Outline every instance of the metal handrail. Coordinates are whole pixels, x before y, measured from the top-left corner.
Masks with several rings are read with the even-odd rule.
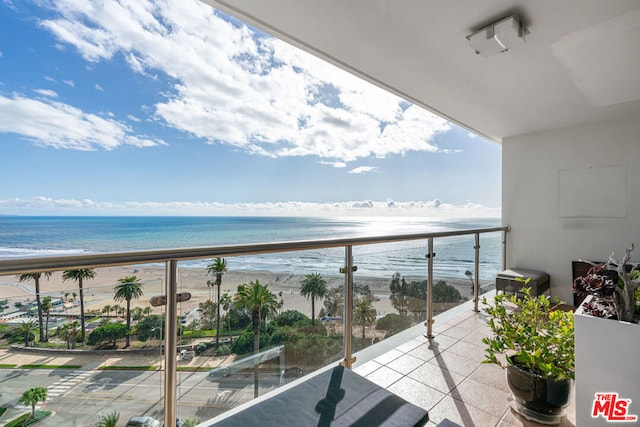
[[[15,258],[0,260],[0,275],[11,275],[86,268],[96,268],[127,265],[158,263],[165,263],[165,287],[167,310],[167,319],[177,317],[177,263],[181,261],[220,257],[229,257],[341,247],[345,247],[345,300],[344,345],[345,357],[342,363],[349,368],[354,361],[351,352],[351,311],[353,303],[352,283],[354,270],[352,252],[354,246],[416,240],[428,240],[428,267],[427,336],[432,337],[433,318],[432,297],[433,267],[434,258],[433,243],[435,238],[469,235],[475,235],[475,270],[474,297],[476,311],[479,293],[479,234],[503,231],[503,270],[506,266],[506,233],[511,230],[509,225],[499,227],[428,233],[422,233],[368,237],[297,241],[205,247],[138,251],[50,257],[35,257]],[[177,349],[177,327],[175,322],[166,322],[167,328],[165,336],[165,381],[164,410],[166,427],[175,427],[177,396],[176,392],[177,380],[177,369],[175,357]]]
[[[85,268],[96,268],[127,265],[165,262],[171,260],[182,261],[207,258],[226,257],[331,248],[335,247],[354,246],[415,240],[446,237],[503,231],[510,231],[509,225],[500,227],[429,233],[423,233],[369,237],[311,240],[205,247],[152,250],[49,257],[29,257],[0,260],[0,275],[10,275]]]

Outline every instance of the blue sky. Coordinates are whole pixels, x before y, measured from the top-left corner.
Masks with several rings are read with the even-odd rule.
[[[295,215],[500,216],[501,148],[401,99],[194,0],[172,1],[2,0],[0,10],[0,214],[49,215]]]

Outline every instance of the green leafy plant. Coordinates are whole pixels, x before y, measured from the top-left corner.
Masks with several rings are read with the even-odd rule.
[[[530,296],[530,287],[522,290],[524,296],[509,296],[505,294],[495,295],[493,304],[488,303],[486,297],[482,299],[494,337],[483,337],[483,343],[487,345],[485,363],[494,363],[505,368],[505,363],[515,365],[541,377],[560,380],[574,377],[574,334],[573,313],[557,309],[560,302],[556,299],[553,306],[549,297],[543,295],[536,297]],[[498,355],[506,356],[506,360],[499,360]]]
[[[116,427],[119,419],[120,415],[118,411],[113,411],[100,419],[96,424],[96,427]]]

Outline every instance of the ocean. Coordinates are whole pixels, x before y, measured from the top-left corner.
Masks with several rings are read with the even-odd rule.
[[[0,259],[19,257],[52,256],[174,248],[196,247],[354,237],[368,237],[385,235],[448,231],[500,226],[500,219],[451,219],[380,217],[362,218],[255,217],[63,217],[0,216]],[[358,267],[358,274],[374,277],[391,277],[396,271],[407,277],[427,276],[427,240],[353,247],[354,262]],[[227,260],[230,268],[237,270],[263,270],[276,272],[337,274],[344,261],[344,248],[237,257]],[[434,277],[465,277],[465,271],[474,271],[474,235],[435,239],[434,244]],[[481,253],[479,273],[482,280],[492,280],[501,269],[502,256],[501,233],[481,234]],[[204,267],[211,260],[197,260],[180,263],[186,267]]]

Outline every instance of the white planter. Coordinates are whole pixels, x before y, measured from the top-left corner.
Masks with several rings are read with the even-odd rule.
[[[612,417],[620,417],[623,412],[628,416],[636,416],[640,424],[640,325],[608,319],[599,318],[583,313],[581,306],[575,313],[575,364],[576,426],[611,426],[613,421],[608,420],[602,415],[592,418],[596,393],[617,393],[618,403],[622,399],[631,399],[630,404],[620,403]],[[615,425],[635,425],[634,422],[617,420]],[[606,403],[602,403],[599,412],[605,412]],[[627,407],[626,411],[622,410],[623,405]]]

